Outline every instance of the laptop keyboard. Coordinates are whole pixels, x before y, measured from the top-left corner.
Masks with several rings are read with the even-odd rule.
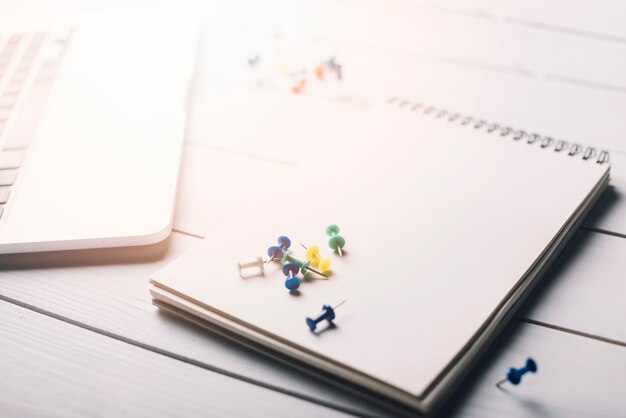
[[[19,174],[19,170],[26,157],[29,146],[35,134],[37,123],[41,117],[66,45],[72,32],[53,33],[44,32],[12,34],[5,36],[0,35],[0,217],[8,203]]]

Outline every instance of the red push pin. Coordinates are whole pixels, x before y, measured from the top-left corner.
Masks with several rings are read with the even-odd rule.
[[[306,84],[306,80],[299,80],[292,88],[292,92],[298,94],[302,92],[303,91]]]

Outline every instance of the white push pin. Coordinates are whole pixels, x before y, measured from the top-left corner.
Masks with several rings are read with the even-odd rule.
[[[260,276],[264,276],[264,262],[261,257],[257,257],[256,261],[249,262],[245,263],[238,263],[238,266],[240,277],[245,279],[248,278]],[[257,268],[258,270],[256,274],[252,274],[244,275],[243,270],[252,268]]]

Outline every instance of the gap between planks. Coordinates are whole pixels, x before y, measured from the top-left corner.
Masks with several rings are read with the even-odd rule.
[[[601,229],[597,228],[584,226],[581,226],[578,228],[590,231],[595,233],[599,233],[616,237],[621,238],[626,238],[626,235],[619,233]]]
[[[514,320],[527,323],[538,326],[558,331],[575,335],[599,341],[606,343],[623,347],[626,347],[626,342],[621,341],[596,335],[574,330],[572,329],[550,324],[543,322],[531,319],[525,318],[515,317]]]
[[[205,237],[201,235],[195,234],[187,231],[179,230],[181,229],[172,228],[172,232],[178,233],[179,234],[188,236],[194,238],[200,239],[204,239]]]

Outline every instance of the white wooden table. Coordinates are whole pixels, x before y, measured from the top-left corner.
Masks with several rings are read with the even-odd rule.
[[[357,117],[380,98],[398,95],[540,133],[611,150],[613,185],[538,289],[441,414],[447,416],[626,416],[626,260],[626,123],[626,26],[622,25],[626,9],[620,2],[517,1],[513,2],[403,0],[385,4],[380,0],[311,1],[258,3],[242,0],[234,2],[185,2],[206,25],[185,150],[174,233],[167,241],[151,247],[5,256],[0,257],[0,417],[147,416],[394,416],[357,396],[344,393],[157,311],[150,303],[146,276],[189,248],[305,158],[312,145],[333,150],[327,138],[349,120]],[[333,91],[311,88],[302,95],[256,85],[259,76],[246,67],[246,59],[259,51],[263,57],[275,54],[296,63],[336,55],[345,67],[345,80]],[[53,17],[67,10],[95,12],[123,6],[112,2],[38,1],[0,2],[2,15]],[[519,366],[529,354],[537,359],[541,371],[518,387],[502,391],[493,387],[509,366]],[[154,6],[146,0],[132,7]]]

